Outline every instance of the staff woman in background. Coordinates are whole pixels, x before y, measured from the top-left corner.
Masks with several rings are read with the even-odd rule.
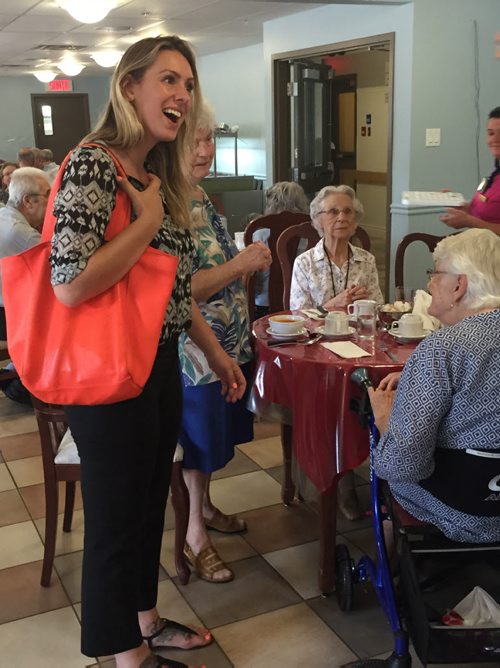
[[[440,216],[440,220],[450,227],[457,228],[473,228],[488,229],[500,235],[500,107],[497,107],[490,112],[487,127],[487,144],[495,162],[495,168],[489,177],[483,179],[479,185],[471,201],[465,206],[447,209],[445,214]]]
[[[172,647],[188,649],[209,643],[212,636],[205,630],[193,630],[160,617],[156,609],[160,549],[171,468],[181,417],[181,388],[178,365],[178,337],[186,329],[203,350],[212,371],[220,377],[231,401],[241,398],[246,383],[238,367],[221,348],[190,296],[191,268],[194,250],[189,228],[188,186],[182,164],[196,119],[199,87],[194,56],[188,44],[179,38],[163,36],[141,40],[126,51],[113,75],[109,102],[95,130],[83,142],[102,142],[102,148],[83,144],[75,149],[66,167],[54,208],[56,223],[51,256],[52,280],[57,297],[67,306],[76,306],[111,287],[128,272],[149,245],[178,257],[178,269],[151,375],[139,397],[113,404],[90,406],[68,406],[66,412],[81,459],[81,481],[85,521],[82,594],[82,652],[88,656],[114,655],[118,668],[183,665],[155,655],[150,650]],[[122,187],[131,199],[134,216],[131,224],[108,242],[104,238],[118,187]],[[106,146],[116,155],[128,176],[128,180],[119,179]]]
[[[184,450],[183,471],[190,498],[190,511],[185,550],[186,556],[199,577],[210,582],[221,583],[234,579],[233,573],[219,557],[208,536],[207,527],[226,533],[245,531],[246,523],[237,517],[225,515],[211,503],[209,492],[211,473],[224,467],[234,456],[234,445],[253,440],[253,415],[245,408],[245,399],[229,405],[221,395],[220,382],[207,363],[204,353],[190,336],[183,335],[179,348],[183,380],[184,411],[179,441]],[[213,111],[203,102],[197,125],[194,146],[190,155],[192,196],[191,226],[196,252],[192,282],[192,294],[198,303],[202,313],[223,348],[236,362],[247,379],[250,375],[252,354],[249,338],[247,298],[242,279],[246,274],[269,267],[271,260],[270,250],[261,242],[253,243],[239,253],[216,213],[200,182],[209,172],[214,154],[213,131],[215,123]]]

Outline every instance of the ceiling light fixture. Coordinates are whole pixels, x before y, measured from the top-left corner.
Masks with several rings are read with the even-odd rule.
[[[66,57],[61,60],[57,65],[58,69],[62,71],[65,75],[70,76],[76,76],[86,67],[74,59],[70,57]]]
[[[59,4],[64,9],[75,19],[82,23],[96,23],[104,19],[107,15],[116,5],[116,0],[60,0]]]
[[[115,66],[118,62],[122,56],[122,52],[117,51],[113,50],[106,50],[94,53],[92,55],[93,60],[99,65],[106,68]]]
[[[47,83],[53,80],[57,75],[57,73],[51,70],[37,70],[39,71],[34,71],[33,74],[38,80],[44,83]]]

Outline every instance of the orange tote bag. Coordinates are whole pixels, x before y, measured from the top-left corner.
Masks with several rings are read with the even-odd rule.
[[[54,198],[60,186],[68,155],[60,168],[50,195],[40,244],[26,251],[1,261],[3,295],[6,314],[8,350],[23,384],[36,397],[48,403],[89,405],[113,403],[132,398],[140,394],[150,374],[157,350],[162,326],[174,283],[178,259],[149,246],[138,261],[122,279],[109,289],[78,306],[70,308],[58,301],[51,286],[49,258],[55,221],[52,214]],[[107,241],[131,224],[131,205],[128,196],[118,188],[115,207],[106,230]],[[117,159],[112,155],[120,176],[127,178]]]

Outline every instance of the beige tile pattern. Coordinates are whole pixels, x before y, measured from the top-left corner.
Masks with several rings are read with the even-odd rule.
[[[0,425],[0,437],[10,436],[20,434],[24,434],[30,432],[37,432],[37,427],[36,420],[33,413],[31,411],[29,414],[21,413],[17,415],[12,415],[1,420]]]
[[[2,663],[5,667],[20,668],[83,668],[91,663],[90,659],[80,654],[80,630],[77,618],[71,606],[1,625],[0,626],[0,655]]]
[[[9,470],[6,464],[0,462],[0,492],[7,490],[15,489],[15,484],[13,480]]]
[[[2,527],[0,527],[0,569],[14,566],[39,560],[43,557],[43,547],[39,536],[32,522],[29,521]]]
[[[275,504],[279,502],[281,492],[280,485],[264,471],[257,471],[229,478],[214,480],[211,486],[211,496],[213,503],[225,513],[239,513],[256,508]]]
[[[22,487],[42,483],[44,479],[43,472],[42,458],[39,454],[38,456],[28,457],[21,459],[10,461],[7,465],[17,486]]]
[[[349,648],[303,603],[292,606],[218,628],[214,630],[215,638],[234,665],[241,668],[282,668],[286,666],[316,668],[336,668],[356,658]]]
[[[214,502],[226,513],[237,513],[247,521],[248,532],[236,536],[209,532],[215,547],[235,572],[235,581],[225,584],[207,583],[192,575],[188,586],[181,586],[176,577],[173,560],[174,515],[168,504],[159,578],[159,614],[185,623],[210,628],[216,640],[208,647],[188,652],[169,650],[161,654],[190,665],[205,665],[209,668],[335,667],[388,650],[393,641],[374,595],[356,598],[360,608],[347,616],[340,612],[334,597],[325,599],[317,595],[318,520],[314,504],[297,503],[285,508],[280,501],[281,449],[279,424],[258,421],[255,425],[256,441],[238,448],[234,459],[214,476],[211,491]],[[78,668],[97,664],[95,658],[81,657],[79,634],[83,524],[80,495],[77,499],[72,533],[63,534],[60,514],[54,569],[50,588],[39,587],[44,529],[44,502],[38,439],[32,411],[0,397],[0,666],[19,668]],[[339,521],[340,541],[348,544],[355,559],[372,546],[372,531],[367,520],[354,523]],[[115,661],[104,658],[99,665],[113,668]],[[361,467],[359,485],[368,469]],[[365,498],[368,485],[361,490]]]
[[[317,570],[315,566],[319,560],[319,541],[312,542],[299,545],[262,555],[304,599],[309,599],[321,594],[318,584]]]
[[[72,528],[70,532],[62,532],[63,515],[58,515],[58,530],[56,538],[56,545],[55,554],[60,555],[78,551],[83,549],[83,510],[75,510],[73,514]],[[34,523],[43,538],[45,532],[44,525],[45,519],[37,519]]]
[[[239,446],[240,451],[257,463],[261,468],[265,469],[281,465],[283,460],[281,440],[280,436],[275,436]]]

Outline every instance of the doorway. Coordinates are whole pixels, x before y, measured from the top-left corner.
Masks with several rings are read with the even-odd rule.
[[[372,252],[376,258],[381,287],[388,294],[390,247],[390,212],[392,173],[392,118],[393,100],[394,34],[388,33],[367,38],[273,55],[274,129],[273,181],[292,180],[301,183],[310,198],[326,184],[347,184],[355,189],[366,210],[362,224],[370,236]],[[300,63],[305,63],[307,75],[314,85],[314,94],[310,92],[306,100],[296,72]],[[321,73],[322,88],[318,85],[320,78],[314,67]],[[304,151],[304,141],[309,142],[309,151]],[[316,160],[311,166],[311,154]],[[318,141],[322,146],[322,152],[318,147]]]
[[[58,93],[51,94],[32,94],[31,99],[35,144],[39,148],[47,148],[52,150],[55,162],[61,163],[68,152],[81,141],[84,136],[90,131],[90,122],[88,94]]]

